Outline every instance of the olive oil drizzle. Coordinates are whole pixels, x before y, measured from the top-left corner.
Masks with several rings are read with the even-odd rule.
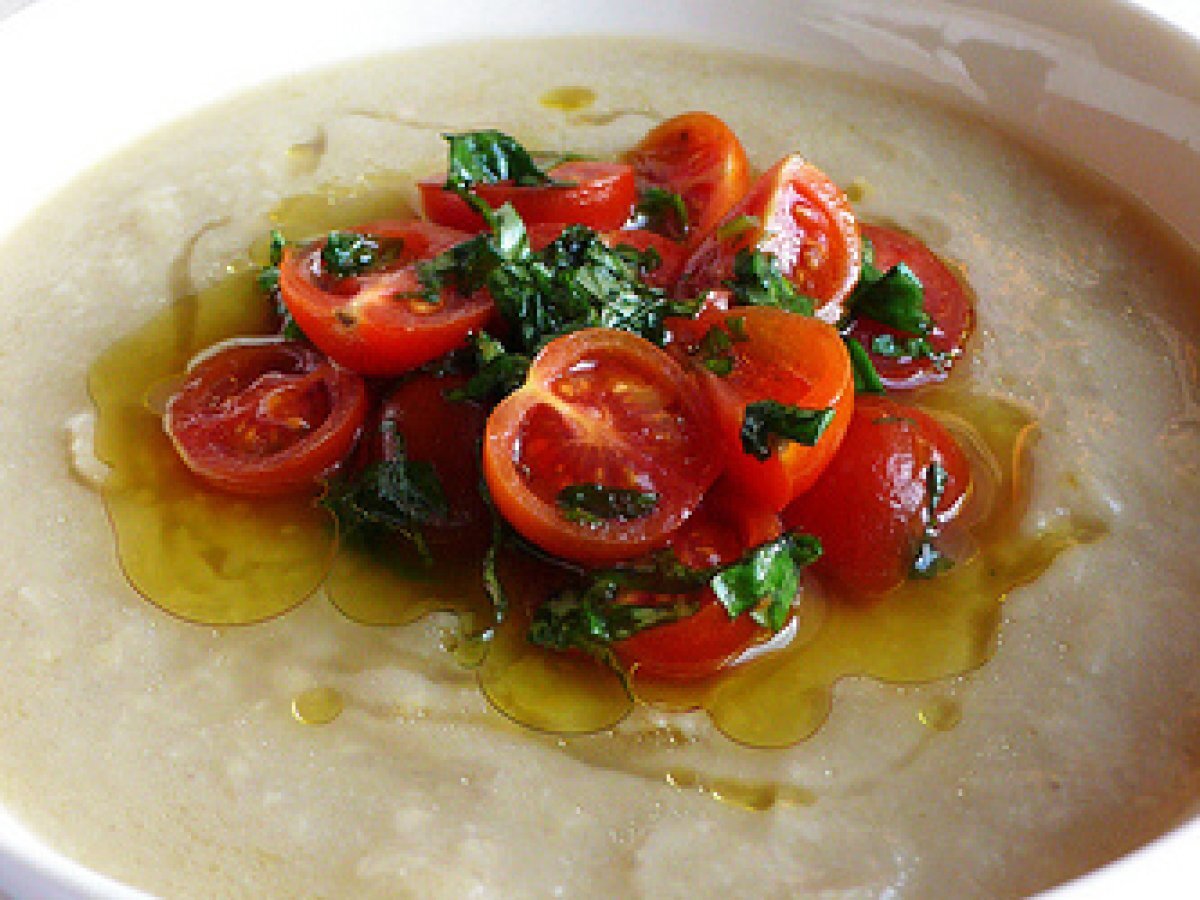
[[[436,610],[457,613],[460,632],[450,648],[459,661],[475,670],[480,689],[497,711],[523,726],[554,734],[588,734],[616,726],[638,702],[669,710],[706,710],[716,728],[736,742],[757,747],[790,746],[817,731],[829,711],[833,687],[842,677],[865,676],[892,683],[921,683],[965,673],[983,664],[994,650],[1005,596],[1042,573],[1061,552],[1104,535],[1105,523],[1067,512],[1033,535],[1023,531],[1030,449],[1037,431],[1031,413],[1006,401],[943,388],[917,394],[918,404],[944,419],[975,448],[982,477],[967,539],[950,572],[933,579],[911,581],[878,603],[861,605],[810,597],[801,604],[799,628],[786,645],[748,660],[716,678],[686,685],[658,683],[616,672],[602,661],[536,648],[525,639],[531,609],[564,574],[526,554],[505,550],[498,563],[507,594],[519,599],[495,628],[483,579],[483,546],[440,547],[432,565],[401,555],[339,548],[331,519],[310,497],[251,503],[204,488],[180,464],[151,401],[156,387],[179,377],[192,355],[231,336],[267,333],[274,313],[254,285],[255,268],[265,262],[265,241],[221,283],[178,299],[159,316],[116,344],[93,365],[88,383],[97,409],[96,452],[114,471],[103,490],[126,576],[139,592],[171,614],[207,625],[247,624],[284,613],[324,586],[333,604],[352,621],[379,626],[402,626]],[[412,179],[392,174],[289,199],[274,210],[270,221],[291,240],[364,221],[411,215],[404,203]],[[693,788],[748,808],[808,802],[805,790],[704,776],[684,767],[666,768],[657,776],[677,786]],[[929,728],[953,727],[955,717],[932,712]]]

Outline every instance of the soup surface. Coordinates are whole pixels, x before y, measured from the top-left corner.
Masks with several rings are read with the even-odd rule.
[[[983,124],[879,87],[783,64],[657,44],[591,41],[443,48],[316,73],[237,98],[160,133],[82,177],[0,246],[0,494],[5,510],[0,578],[0,800],[58,849],[108,874],[164,896],[798,896],[1014,896],[1048,886],[1124,853],[1179,821],[1195,807],[1200,739],[1200,676],[1191,654],[1199,639],[1200,388],[1197,373],[1199,267],[1158,226],[1114,193],[1035,155]],[[534,147],[610,155],[630,146],[662,117],[703,108],[729,121],[760,170],[788,151],[801,151],[852,192],[862,217],[902,224],[965,269],[980,301],[973,350],[952,376],[960,385],[1025,406],[1041,425],[1026,530],[1038,534],[1072,517],[1102,524],[1105,538],[1066,550],[1040,578],[1006,597],[999,640],[982,668],[952,680],[906,686],[850,677],[838,683],[830,717],[812,738],[785,749],[747,749],[718,734],[704,713],[672,714],[641,707],[610,732],[567,738],[521,729],[491,708],[445,644],[453,623],[436,615],[402,628],[371,628],[348,621],[320,596],[268,624],[223,629],[183,623],[147,604],[124,581],[98,490],[85,377],[93,359],[160,310],[223,278],[293,198],[414,197],[414,180],[444,166],[443,131],[498,126]]]

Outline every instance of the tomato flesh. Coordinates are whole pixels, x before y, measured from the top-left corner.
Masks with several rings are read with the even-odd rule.
[[[698,243],[686,262],[675,294],[682,298],[698,296],[708,290],[721,288],[733,274],[734,261],[739,251],[755,249],[774,256],[782,273],[791,280],[799,292],[815,300],[817,317],[832,324],[841,318],[845,301],[857,281],[861,270],[861,241],[857,221],[845,195],[824,173],[798,155],[790,155],[777,162],[754,183],[745,197],[727,213],[718,226]]]
[[[707,440],[708,409],[689,376],[670,356],[644,339],[622,331],[585,329],[554,340],[535,358],[524,386],[503,400],[489,416],[483,449],[484,475],[497,508],[516,529],[538,546],[570,561],[600,564],[630,559],[664,544],[672,532],[690,516],[720,471],[722,461]],[[654,495],[653,509],[640,517],[586,523],[571,520],[557,504],[562,489],[584,484]]]
[[[484,327],[495,313],[491,298],[484,290],[466,297],[444,287],[437,303],[424,299],[416,265],[469,238],[467,234],[457,230],[414,220],[403,222],[379,222],[353,229],[357,233],[371,235],[392,243],[400,250],[383,265],[357,276],[338,277],[326,272],[321,256],[325,241],[317,241],[302,248],[286,247],[280,269],[279,285],[284,302],[299,328],[317,347],[342,366],[368,376],[389,376],[403,373],[465,345],[469,334]]]
[[[527,225],[550,223],[582,224],[599,231],[616,230],[628,220],[637,201],[636,185],[632,168],[626,164],[584,160],[565,162],[549,170],[548,175],[561,184],[527,186],[504,182],[474,185],[473,192],[494,210],[509,202]],[[445,188],[444,180],[429,178],[417,183],[425,216],[434,223],[470,232],[478,232],[486,227],[483,218],[456,193]]]
[[[668,237],[687,240],[691,246],[704,237],[747,191],[750,185],[750,167],[742,144],[734,133],[720,118],[705,112],[689,112],[674,117],[653,128],[624,158],[633,166],[640,192],[650,188],[662,189],[680,195],[687,213],[687,228],[666,231]]]
[[[358,375],[335,366],[317,352],[297,342],[275,341],[249,344],[234,344],[206,355],[190,369],[182,386],[167,402],[163,425],[184,464],[204,481],[225,491],[250,496],[284,495],[310,489],[349,455],[362,427],[368,404],[365,384]]]
[[[722,447],[726,462],[726,477],[751,502],[777,512],[814,483],[840,445],[848,427],[854,404],[853,376],[844,343],[834,327],[808,317],[769,307],[736,307],[722,310],[713,304],[694,320],[669,320],[675,351],[686,353],[696,366],[703,389],[714,412],[714,441]],[[781,441],[765,461],[745,451],[741,435],[748,405],[765,399],[806,409],[834,409],[833,420],[813,447],[790,441]],[[696,350],[713,327],[737,336],[728,346],[729,371],[718,374],[705,367]]]
[[[928,527],[942,528],[957,514],[970,484],[970,462],[949,432],[927,413],[884,397],[864,396],[859,399],[842,447],[816,484],[783,512],[786,527],[816,535],[822,542],[823,554],[811,570],[847,598],[862,598],[884,594],[907,580]],[[937,522],[928,522],[928,469],[936,461],[946,472],[945,486],[935,511]]]
[[[934,324],[926,339],[932,350],[941,360],[936,362],[927,356],[886,356],[872,350],[876,337],[887,335],[900,344],[912,337],[888,326],[863,318],[855,319],[847,335],[857,340],[869,353],[882,382],[888,389],[903,390],[945,380],[954,360],[959,356],[974,326],[974,307],[969,291],[961,279],[919,239],[899,230],[878,225],[862,224],[862,233],[873,245],[875,266],[883,272],[901,262],[905,262],[921,282],[924,290],[924,308]]]

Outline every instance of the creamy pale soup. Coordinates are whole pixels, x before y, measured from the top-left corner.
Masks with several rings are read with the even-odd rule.
[[[55,848],[104,873],[164,897],[1016,896],[1049,886],[1124,854],[1180,821],[1195,808],[1200,741],[1197,590],[1200,586],[1200,387],[1196,378],[1200,266],[1156,224],[1115,192],[1034,154],[986,125],[881,87],[787,65],[657,44],[592,41],[435,49],[316,73],[246,95],[166,129],[86,174],[9,236],[0,250],[0,491],[5,511],[0,584],[0,802]],[[450,649],[454,619],[434,614],[402,628],[352,623],[320,595],[266,624],[222,628],[182,622],[145,601],[123,578],[98,486],[107,474],[93,453],[88,367],[116,341],[166,308],[223,279],[289,204],[389,197],[397,210],[414,200],[413,181],[444,166],[442,131],[495,126],[538,148],[611,156],[634,144],[656,121],[690,108],[716,112],[741,136],[756,169],[799,150],[850,191],[862,218],[904,225],[964,270],[978,296],[978,331],[951,381],[973,393],[1014,402],[1039,424],[1023,533],[1053,545],[1048,569],[1003,599],[998,631],[981,627],[977,669],[914,685],[847,676],[836,683],[828,717],[812,737],[781,749],[748,748],[719,733],[707,714],[638,707],[613,728],[582,737],[537,733],[497,713]]]

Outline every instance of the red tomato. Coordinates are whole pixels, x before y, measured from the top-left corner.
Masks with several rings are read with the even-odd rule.
[[[709,441],[707,406],[687,374],[670,356],[644,339],[626,332],[588,328],[554,340],[534,359],[524,386],[499,403],[488,420],[483,450],[484,473],[495,504],[508,522],[534,544],[558,556],[578,562],[601,564],[630,559],[663,545],[673,531],[689,517],[719,473],[722,460]],[[572,520],[557,503],[562,489],[584,484],[655,495],[655,502],[647,514],[626,518],[608,518],[592,523]]]
[[[818,318],[833,324],[841,318],[844,301],[856,283],[861,270],[861,242],[858,225],[846,196],[825,174],[796,154],[783,158],[757,180],[743,199],[725,216],[719,225],[698,243],[685,264],[676,292],[682,298],[699,296],[707,290],[721,287],[732,276],[734,260],[739,250],[756,249],[774,255],[783,274],[791,280],[799,292],[816,300]]]
[[[669,326],[675,349],[702,363],[704,355],[703,343],[710,330],[717,327],[732,337],[723,355],[731,366],[726,374],[715,374],[703,365],[697,365],[704,391],[714,412],[715,438],[726,458],[726,476],[750,502],[778,512],[815,481],[835,453],[849,425],[854,402],[853,378],[846,347],[835,328],[815,319],[769,307],[739,307],[723,310],[713,305],[695,319],[670,319]],[[743,450],[741,435],[747,405],[764,399],[808,409],[835,409],[833,420],[813,447],[783,440],[767,459],[761,461]]]
[[[437,376],[422,373],[403,381],[384,399],[379,416],[379,426],[373,441],[373,458],[393,458],[401,448],[408,460],[429,462],[436,472],[448,505],[448,513],[444,521],[432,523],[423,528],[423,535],[430,544],[470,541],[484,543],[490,536],[490,515],[480,492],[481,474],[478,454],[488,411],[476,402],[448,400],[447,393],[465,385],[468,377],[454,374]]]
[[[384,265],[358,276],[339,277],[326,273],[322,258],[323,240],[299,248],[287,246],[281,263],[279,285],[284,302],[300,329],[316,346],[341,365],[368,376],[398,375],[464,345],[469,334],[485,326],[494,311],[492,300],[484,291],[465,297],[445,288],[438,303],[430,303],[419,295],[422,290],[415,263],[432,257],[469,237],[462,232],[415,220],[403,222],[379,222],[353,229],[357,233],[368,234],[392,245],[396,252]]]
[[[868,597],[890,591],[908,578],[929,524],[939,528],[957,515],[971,480],[969,460],[946,429],[926,413],[884,397],[866,395],[859,397],[849,429],[837,455],[814,486],[784,511],[786,527],[815,535],[822,541],[823,555],[812,567],[814,573],[848,598]],[[928,469],[936,461],[946,472],[944,491],[936,507],[936,523],[928,522]]]
[[[711,675],[735,659],[751,645],[768,637],[770,633],[746,614],[733,619],[709,588],[702,590],[700,611],[688,618],[650,628],[614,645],[614,652],[626,669],[646,678],[674,680],[692,680]],[[695,569],[730,564],[752,548],[774,539],[782,533],[779,516],[759,510],[731,491],[722,479],[709,493],[697,512],[673,535],[668,545],[683,563]],[[679,597],[630,591],[621,596],[622,602],[637,604],[671,604]]]
[[[848,333],[868,351],[884,385],[890,389],[906,389],[944,380],[954,359],[960,354],[974,325],[974,309],[970,293],[962,280],[956,275],[920,240],[901,231],[881,226],[862,224],[862,233],[873,245],[876,268],[884,271],[901,262],[907,263],[924,287],[924,309],[935,325],[926,338],[933,351],[943,356],[940,365],[926,357],[899,356],[894,358],[872,352],[872,343],[877,336],[887,334],[902,342],[911,336],[867,319],[856,319]]]
[[[678,194],[682,199],[688,215],[687,240],[692,246],[706,235],[716,224],[746,193],[750,186],[750,168],[742,144],[730,128],[718,117],[704,112],[691,112],[676,116],[653,128],[625,158],[633,166],[639,189],[658,188]],[[686,236],[681,231],[667,234],[678,239]]]
[[[368,401],[362,377],[334,365],[317,352],[298,342],[275,341],[228,345],[202,358],[189,369],[182,387],[168,400],[163,425],[185,465],[204,481],[223,490],[242,495],[271,496],[301,492],[312,487],[351,452],[363,424]]]
[[[551,169],[548,174],[557,181],[568,183],[563,185],[519,186],[509,182],[476,185],[473,191],[493,209],[510,202],[526,224],[551,223],[583,224],[599,231],[616,229],[627,221],[637,201],[636,186],[632,168],[625,164],[583,160],[565,162]],[[485,224],[481,216],[455,193],[444,188],[444,180],[429,178],[417,183],[424,213],[432,222],[472,232],[481,230]]]

